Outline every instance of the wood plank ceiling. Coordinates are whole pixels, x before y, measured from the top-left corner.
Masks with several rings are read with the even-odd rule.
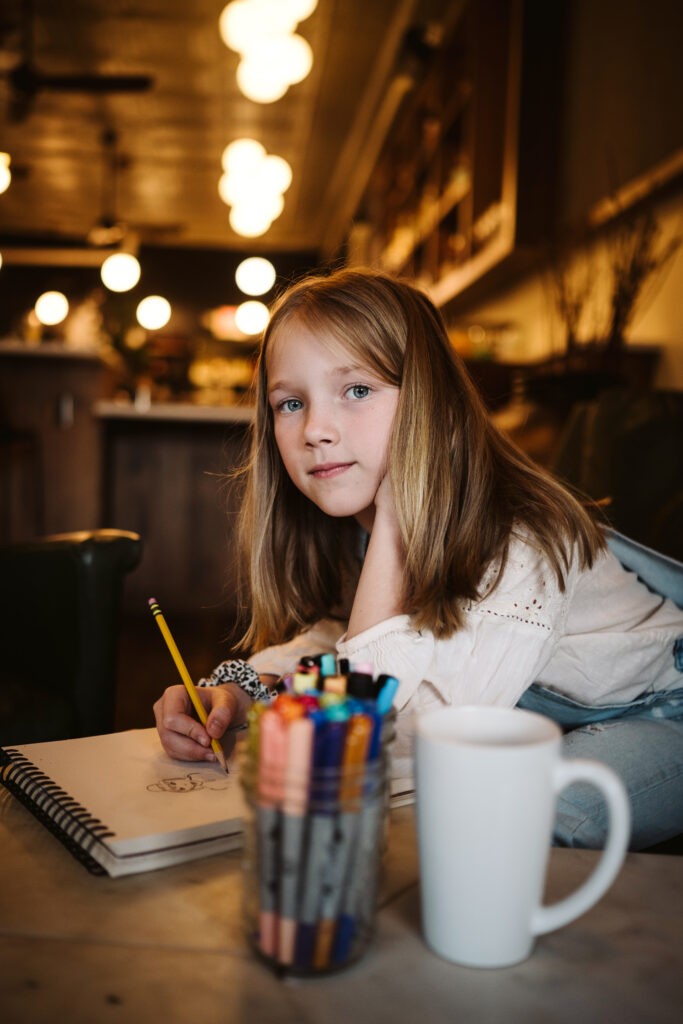
[[[363,191],[379,142],[392,114],[392,83],[406,67],[406,32],[437,26],[462,6],[461,0],[321,0],[315,11],[298,29],[314,49],[312,73],[274,104],[258,104],[242,97],[234,79],[239,56],[222,44],[216,25],[225,0],[12,0],[3,0],[0,12],[0,149],[12,155],[13,184],[0,198],[0,249],[9,263],[13,252],[69,242],[88,250],[91,229],[112,214],[136,232],[142,244],[280,252],[317,251],[332,255],[343,241]],[[282,155],[294,169],[283,212],[265,236],[250,241],[235,235],[228,224],[228,210],[217,194],[221,152],[228,142],[245,135],[259,139],[270,153]],[[28,14],[32,35],[31,66],[43,74],[139,74],[151,76],[151,88],[141,93],[109,93],[93,88],[70,92],[48,87],[18,89],[11,80],[24,55],[22,24]],[[102,144],[106,132],[117,141],[110,151]]]

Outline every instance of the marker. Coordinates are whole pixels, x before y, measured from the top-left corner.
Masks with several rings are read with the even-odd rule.
[[[384,769],[379,759],[384,720],[370,704],[365,704],[366,712],[372,724],[366,761],[363,798],[355,843],[348,872],[348,883],[343,893],[341,911],[337,924],[332,954],[332,963],[343,963],[348,960],[357,929],[357,923],[364,901],[374,901],[374,886],[370,886],[368,880],[368,865],[373,871],[375,843],[379,842],[379,828],[382,822],[383,804],[381,797],[381,781],[379,773]]]
[[[325,653],[320,656],[320,673],[322,677],[332,676],[337,674],[337,669],[335,656],[330,653]]]
[[[399,686],[399,680],[393,676],[379,676],[381,687],[376,700],[376,709],[379,714],[384,715],[390,710],[393,704],[393,700]]]
[[[343,695],[346,693],[347,687],[347,678],[348,677],[336,674],[332,674],[323,677],[323,689],[325,693],[331,693]]]
[[[365,765],[374,722],[369,715],[355,714],[349,719],[342,761],[338,804],[340,811],[336,823],[333,855],[328,867],[324,884],[313,962],[314,967],[321,968],[329,966],[337,918],[352,853],[354,849],[358,826]]]
[[[318,918],[326,869],[332,855],[334,844],[334,803],[337,797],[338,771],[342,759],[347,725],[348,711],[340,706],[313,713],[316,728],[314,740],[313,767],[314,776],[311,786],[311,805],[313,812],[310,817],[308,846],[295,951],[295,964],[298,968],[311,966],[315,947]]]
[[[376,686],[372,674],[359,671],[354,668],[347,676],[347,693],[352,696],[359,699],[366,700],[373,699],[376,695]]]
[[[310,671],[301,671],[297,670],[293,676],[293,689],[296,694],[301,694],[314,691],[317,689],[318,674]]]
[[[302,717],[289,722],[287,730],[287,748],[284,787],[280,882],[280,909],[278,955],[279,962],[286,965],[292,964],[294,959],[297,924],[297,899],[306,819],[305,815],[309,789],[314,731],[314,724],[311,719]]]
[[[286,751],[286,727],[284,718],[273,709],[268,708],[261,714],[258,783],[258,807],[257,812],[260,852],[260,888],[259,947],[264,954],[273,958],[277,955],[278,925],[278,854],[280,815],[279,806],[282,800]]]

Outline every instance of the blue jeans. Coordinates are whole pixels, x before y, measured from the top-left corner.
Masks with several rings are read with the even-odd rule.
[[[564,756],[599,760],[612,767],[625,783],[631,804],[632,826],[630,849],[640,850],[683,833],[683,687],[672,691],[647,693],[629,703],[588,707],[534,683],[521,697],[519,707],[546,715],[564,729]],[[575,783],[560,794],[553,840],[556,845],[590,848],[602,848],[607,827],[606,808],[598,791],[586,783]],[[646,548],[611,530],[608,534],[609,546],[625,567],[634,571],[649,588],[683,607],[683,565]]]
[[[540,713],[554,720],[565,732],[563,743],[565,757],[598,760],[611,766],[624,782],[629,796],[632,817],[631,850],[641,850],[683,832],[683,689],[645,695],[627,704],[590,707],[534,684],[523,695],[518,704],[522,708]],[[607,827],[606,808],[598,791],[587,783],[575,783],[563,791],[559,797],[553,840],[555,845],[596,849],[603,846]]]

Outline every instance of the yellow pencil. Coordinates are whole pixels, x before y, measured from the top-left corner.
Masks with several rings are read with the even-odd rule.
[[[150,598],[148,603],[164,638],[196,712],[202,724],[206,726],[207,718],[207,713],[200,699],[196,689],[159,606],[155,598]],[[211,738],[211,746],[218,761],[228,774],[228,768],[225,756],[218,739]]]

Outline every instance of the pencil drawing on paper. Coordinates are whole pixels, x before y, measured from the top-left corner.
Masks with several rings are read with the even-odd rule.
[[[224,776],[217,776],[195,772],[190,772],[183,775],[162,779],[147,786],[147,790],[152,792],[185,793],[201,789],[220,790],[226,789],[231,783],[229,779]]]

